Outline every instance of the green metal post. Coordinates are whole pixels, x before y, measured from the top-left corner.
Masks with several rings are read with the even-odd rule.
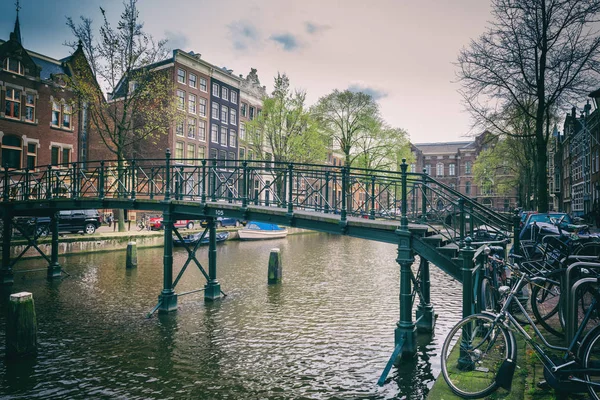
[[[217,279],[217,258],[216,225],[215,218],[208,218],[209,238],[209,249],[208,253],[209,265],[209,279],[205,287],[205,301],[213,301],[221,298],[221,292],[220,285]]]
[[[154,199],[155,189],[155,185],[154,181],[155,177],[155,171],[154,167],[151,167],[150,170],[150,179],[148,183],[149,191],[149,197],[151,200]]]
[[[248,203],[247,189],[248,179],[248,165],[247,161],[243,161],[242,166],[243,166],[242,187],[242,208],[246,210]]]
[[[166,312],[175,311],[177,308],[177,296],[173,289],[173,218],[171,208],[169,207],[163,213],[164,242],[163,259],[163,289],[159,297],[159,312]]]
[[[327,214],[329,213],[329,175],[330,173],[328,169],[325,173],[325,198],[324,213]]]
[[[476,250],[471,247],[472,239],[468,236],[465,240],[466,246],[460,250],[461,256],[463,260],[463,266],[462,270],[463,280],[463,308],[462,312],[464,318],[472,314],[474,309],[473,289],[473,271],[474,263],[473,258]],[[470,326],[467,325],[463,330],[463,343],[460,347],[460,355],[458,361],[458,367],[463,370],[469,370],[474,368],[474,362],[467,351],[470,345],[467,339],[471,337]]]
[[[207,174],[206,168],[207,160],[203,158],[202,163],[202,190],[201,201],[203,204],[206,203],[207,194],[206,189],[207,178],[206,180]]]
[[[53,195],[53,191],[52,172],[52,165],[48,165],[47,170],[47,187],[46,198],[48,199],[52,199]]]
[[[411,267],[414,261],[411,239],[411,233],[408,229],[408,221],[406,213],[407,181],[406,171],[408,167],[404,158],[401,166],[402,176],[402,208],[401,227],[395,231],[399,235],[398,253],[397,262],[400,266],[400,318],[395,331],[395,344],[403,343],[403,348],[401,353],[403,357],[410,357],[416,355],[416,326],[412,318],[412,274]]]
[[[288,217],[294,216],[293,215],[293,164],[290,163],[288,166],[288,173],[289,185],[288,189],[289,191],[288,196],[287,213]]]
[[[216,202],[217,198],[216,199],[217,189],[216,183],[217,173],[217,160],[215,157],[212,162],[213,170],[211,176],[211,187],[212,185],[211,194],[211,200],[212,202]]]
[[[25,172],[26,173],[25,180],[24,199],[25,200],[29,200],[30,192],[30,171],[28,167]]]
[[[78,174],[77,173],[77,163],[73,162],[75,163],[72,163],[71,178],[72,182],[71,183],[71,198],[75,200],[78,196],[77,183]]]
[[[58,261],[59,232],[59,217],[58,212],[54,212],[51,217],[50,225],[52,237],[51,244],[51,254],[50,263],[48,267],[47,274],[48,279],[53,279],[61,277],[61,267]]]
[[[401,212],[401,226],[403,230],[408,230],[407,205],[407,169],[408,165],[406,163],[406,159],[402,159],[401,170],[401,191],[402,195]]]
[[[514,243],[513,250],[514,254],[520,255],[521,254],[520,241],[520,219],[517,213],[513,217],[513,229]]]
[[[287,208],[287,170],[283,170],[282,183],[282,195],[280,201],[281,199],[281,207],[283,208]]]
[[[417,321],[417,332],[427,332],[425,333],[433,332],[435,323],[433,304],[431,304],[430,289],[430,270],[429,262],[421,256],[420,259],[420,281],[421,293],[420,302],[417,308],[416,315]]]
[[[422,197],[421,201],[422,211],[422,219],[425,223],[427,220],[427,180],[428,176],[427,175],[427,169],[423,167],[422,184],[422,194],[421,192]]]
[[[2,257],[0,273],[0,285],[12,285],[14,282],[14,276],[11,265],[10,248],[11,237],[12,231],[12,216],[7,208],[5,207],[3,218],[3,226]]]
[[[348,172],[348,167],[343,167],[341,173],[342,171],[342,191],[341,195],[342,197],[342,202],[340,216],[341,216],[340,221],[341,223],[345,223],[347,220],[347,204]]]
[[[371,203],[371,208],[369,218],[371,220],[375,220],[375,179],[376,181],[375,175],[371,176]]]
[[[460,218],[459,221],[460,236],[459,245],[460,248],[464,247],[465,233],[465,201],[462,197],[458,199],[459,211]]]
[[[9,198],[9,192],[10,188],[9,181],[9,176],[8,165],[5,165],[4,170],[3,194],[3,200],[4,202],[8,202]]]
[[[476,218],[473,212],[473,205],[471,204],[469,204],[469,235],[472,239],[473,238],[475,223],[476,225]]]
[[[131,200],[134,201],[136,200],[136,161],[135,159],[131,161]]]
[[[171,183],[170,168],[171,156],[170,149],[166,149],[165,158],[165,182],[164,199],[165,201],[169,201],[171,196],[171,188],[170,190]]]
[[[104,199],[105,195],[105,163],[106,162],[102,161],[100,163],[100,167],[98,180],[99,192],[99,197],[100,199]]]

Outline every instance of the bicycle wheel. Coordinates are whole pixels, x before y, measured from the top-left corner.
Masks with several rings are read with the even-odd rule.
[[[588,242],[590,243],[586,243],[575,251],[576,256],[577,255],[590,256],[594,256],[599,257],[600,255],[600,243],[596,242]]]
[[[542,283],[537,283],[533,284],[531,305],[533,313],[537,322],[543,326],[548,332],[560,338],[564,338],[564,320],[559,312],[561,305],[561,282],[565,273],[565,269],[558,269],[550,272],[544,275],[546,281]]]
[[[583,367],[586,369],[593,369],[594,371],[585,374],[585,380],[600,385],[600,326],[596,326],[585,338],[582,347],[583,348],[582,361]],[[600,386],[588,385],[588,390],[592,399],[600,400]]]
[[[483,278],[481,285],[481,289],[480,294],[481,297],[480,302],[480,307],[482,311],[494,311],[496,308],[496,301],[495,290],[492,286],[491,281],[487,278]]]
[[[506,330],[500,324],[495,324],[492,317],[482,314],[475,314],[464,319],[452,328],[445,341],[442,348],[441,366],[443,377],[455,394],[464,398],[482,398],[497,390],[496,375],[502,363],[512,352],[511,343]]]
[[[582,336],[588,333],[592,329],[600,324],[600,305],[596,303],[594,309],[590,310],[594,298],[599,296],[598,290],[594,284],[585,284],[580,286],[575,294],[576,298],[576,325],[575,330],[579,329],[587,313],[590,312],[590,318],[582,332]],[[566,316],[571,311],[567,309],[567,304],[561,304],[560,313],[561,321],[564,327],[567,323]]]

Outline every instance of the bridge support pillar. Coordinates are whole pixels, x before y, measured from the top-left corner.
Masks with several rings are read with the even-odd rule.
[[[169,209],[163,213],[164,241],[163,266],[163,289],[159,297],[159,312],[162,313],[176,311],[177,307],[177,296],[173,289],[173,239],[172,235],[173,227],[173,219],[171,210]]]
[[[420,291],[421,293],[420,302],[417,308],[416,314],[417,324],[417,331],[421,333],[430,333],[434,331],[435,320],[433,307],[430,298],[430,275],[429,262],[422,257],[420,259]]]
[[[209,265],[209,278],[207,283],[205,286],[205,301],[212,301],[219,300],[221,296],[221,290],[220,285],[217,279],[217,258],[216,225],[215,218],[208,218],[209,238],[209,249],[208,253]]]
[[[404,358],[415,356],[417,350],[416,339],[416,325],[412,318],[412,307],[413,301],[411,284],[412,272],[411,267],[414,261],[414,258],[411,245],[411,233],[406,229],[399,229],[395,232],[399,235],[398,256],[396,260],[400,266],[400,319],[395,330],[395,346],[403,342],[401,356]]]
[[[3,224],[2,231],[3,236],[2,245],[2,259],[0,271],[0,285],[12,285],[14,282],[14,277],[11,264],[10,251],[10,245],[12,230],[12,217],[9,213],[5,213],[3,217]]]
[[[52,237],[51,240],[51,253],[50,264],[48,265],[47,274],[48,279],[56,279],[61,277],[61,267],[58,261],[59,239],[59,219],[58,212],[56,212],[51,215],[50,228]]]

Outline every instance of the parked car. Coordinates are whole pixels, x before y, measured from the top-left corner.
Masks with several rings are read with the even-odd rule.
[[[548,213],[533,213],[528,216],[521,230],[520,238],[523,239],[533,240],[536,233],[532,229],[534,224],[543,226],[546,225],[552,225],[556,223],[560,223],[561,229],[566,229],[567,226],[572,224],[574,222],[569,215],[565,213],[555,212],[550,212]]]
[[[71,210],[59,211],[58,229],[60,233],[75,233],[82,232],[85,234],[93,234],[101,225],[100,216],[97,210],[94,209],[90,210]],[[20,217],[16,219],[15,223],[19,224],[26,229],[26,234],[31,235],[37,228],[38,236],[47,236],[50,231],[50,217]]]
[[[217,217],[216,220],[216,226],[217,228],[224,227],[238,227],[243,224],[241,221],[235,218],[223,217]],[[207,227],[208,225],[208,220],[202,220],[201,222],[201,226],[203,227]]]
[[[163,223],[163,217],[155,217],[149,219],[150,230],[161,230],[164,228]],[[193,229],[196,223],[192,220],[176,220],[173,226],[176,228],[182,228]]]

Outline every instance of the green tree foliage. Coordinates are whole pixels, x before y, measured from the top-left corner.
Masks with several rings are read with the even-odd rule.
[[[249,142],[260,159],[266,160],[266,153],[272,154],[272,161],[286,163],[304,163],[321,162],[325,160],[327,155],[326,138],[316,127],[314,120],[305,105],[306,92],[291,89],[289,79],[285,74],[278,74],[275,78],[273,93],[263,100],[262,112],[253,120],[247,124],[247,133]]]
[[[67,18],[67,24],[74,36],[76,41],[66,44],[77,49],[75,54],[80,54],[80,58],[75,58],[72,76],[68,78],[66,84],[79,98],[81,107],[86,108],[92,131],[98,134],[108,150],[115,156],[120,175],[125,163],[125,159],[135,156],[134,145],[144,141],[153,145],[161,135],[167,135],[176,118],[176,105],[173,93],[173,80],[166,70],[153,70],[152,64],[167,57],[168,53],[165,40],[155,42],[151,36],[144,32],[136,5],[137,0],[129,0],[124,3],[124,8],[116,27],[109,23],[104,9],[100,8],[102,21],[97,39],[90,18],[82,16],[78,25],[71,18]],[[119,231],[124,230],[123,218],[119,218]]]
[[[514,142],[517,139],[511,138],[494,139],[494,143],[481,152],[478,156],[473,168],[473,174],[480,187],[483,194],[498,195],[502,196],[511,192],[513,188],[517,186],[520,178],[519,173],[521,167],[519,161],[521,154],[514,154],[518,147]]]
[[[330,138],[332,144],[340,149],[345,156],[345,166],[352,166],[354,161],[360,157],[364,157],[364,152],[360,148],[366,144],[369,138],[374,138],[376,134],[382,131],[378,105],[371,96],[360,92],[356,93],[348,90],[340,91],[336,89],[331,93],[321,98],[315,106],[313,112],[321,130]]]
[[[492,20],[488,29],[483,35],[461,51],[458,58],[459,78],[465,103],[475,118],[475,122],[490,130],[498,127],[501,131],[506,124],[503,118],[509,116],[504,110],[515,109],[522,115],[527,115],[533,122],[533,130],[526,132],[517,132],[519,136],[526,135],[535,140],[534,176],[538,210],[546,211],[548,207],[548,195],[546,170],[548,141],[553,125],[550,121],[557,110],[593,89],[597,83],[600,60],[600,38],[594,25],[600,15],[600,2],[592,0],[492,0]],[[511,135],[509,130],[502,134]]]
[[[409,159],[412,157],[408,135],[406,131],[400,128],[393,128],[384,123],[379,121],[370,135],[363,135],[357,140],[355,152],[354,163],[355,167],[362,168],[373,171],[378,170],[382,170],[397,171],[402,159]]]

